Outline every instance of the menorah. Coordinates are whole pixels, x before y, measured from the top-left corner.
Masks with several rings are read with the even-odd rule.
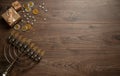
[[[7,40],[9,44],[9,45],[4,46],[4,55],[6,59],[9,64],[8,68],[7,68],[3,74],[3,76],[7,76],[8,74],[11,70],[14,65],[15,64],[24,70],[27,69],[33,68],[32,67],[40,62],[43,56],[45,51],[44,52],[41,48],[40,50],[37,46],[36,47],[34,43],[32,43],[30,39],[25,38],[17,32],[16,31],[12,31],[10,35]]]

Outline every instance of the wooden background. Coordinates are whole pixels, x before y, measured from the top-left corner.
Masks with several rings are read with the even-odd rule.
[[[24,71],[21,76],[120,76],[120,0],[45,0],[46,6],[47,6],[49,11],[48,11],[47,15],[44,15],[47,17],[47,21],[40,20],[41,18],[42,17],[37,17],[38,20],[31,31],[23,33],[24,37],[30,38],[40,47],[45,50],[46,50],[46,53],[43,59],[40,64],[36,65],[34,68],[29,71],[24,73]],[[2,21],[0,21],[0,50],[2,53],[3,45],[6,42],[5,39],[7,37],[10,30],[6,28],[6,24]],[[0,4],[3,8],[7,8],[6,6],[10,4],[10,3],[15,0],[0,0]],[[25,2],[30,0],[24,0],[20,2]],[[32,1],[41,2],[38,0],[34,0]],[[1,9],[0,13],[2,13]]]

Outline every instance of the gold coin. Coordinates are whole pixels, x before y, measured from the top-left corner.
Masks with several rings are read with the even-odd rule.
[[[16,24],[14,27],[15,30],[19,30],[21,28],[19,24]]]
[[[28,3],[30,7],[33,7],[34,5],[35,4],[31,1]]]
[[[29,31],[32,27],[32,25],[31,24],[27,24],[26,25],[28,28]]]
[[[27,31],[28,29],[28,27],[26,26],[22,26],[21,30],[23,31]]]
[[[32,12],[34,14],[38,14],[39,12],[39,10],[37,9],[33,9]]]
[[[28,8],[29,6],[29,4],[23,4],[24,9],[25,8]]]
[[[27,12],[30,12],[32,10],[30,9],[32,8],[29,7],[25,8],[26,13]]]

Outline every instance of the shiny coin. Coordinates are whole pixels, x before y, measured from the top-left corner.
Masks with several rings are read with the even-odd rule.
[[[28,26],[24,25],[26,26],[22,26],[21,30],[23,31],[27,31],[29,29]]]
[[[27,24],[26,25],[28,28],[29,31],[32,27],[32,25],[31,24]]]
[[[32,8],[29,7],[25,8],[26,13],[27,12],[30,12],[32,10],[30,9]]]
[[[16,24],[14,27],[15,30],[18,30],[22,27],[18,24]]]
[[[25,3],[27,4],[23,4],[23,6],[25,9],[29,7],[29,4]]]
[[[33,9],[32,13],[34,14],[38,14],[39,12],[39,10],[37,9]]]
[[[30,7],[33,7],[34,5],[35,4],[31,1],[28,3]]]

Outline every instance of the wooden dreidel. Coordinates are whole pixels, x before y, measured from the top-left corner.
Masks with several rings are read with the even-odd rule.
[[[32,48],[36,45],[33,43],[32,43],[28,46],[31,48]]]
[[[20,35],[19,34],[18,41],[20,41],[24,38],[22,37],[24,36]]]
[[[34,48],[33,46],[33,51],[36,52],[38,48],[36,45]]]
[[[27,38],[22,38],[21,43],[23,43],[24,44],[27,40]]]
[[[30,39],[29,38],[26,42],[29,46],[32,40]]]

